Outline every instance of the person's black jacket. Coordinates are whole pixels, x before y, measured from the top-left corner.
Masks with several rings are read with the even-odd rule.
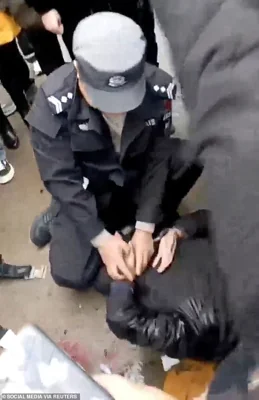
[[[233,331],[231,317],[229,311],[224,277],[216,265],[213,250],[208,239],[208,214],[206,210],[201,210],[188,215],[176,222],[176,226],[184,231],[189,237],[180,243],[171,267],[162,274],[150,267],[141,277],[137,278],[134,288],[130,283],[122,282],[112,282],[107,302],[107,323],[114,334],[121,339],[126,339],[135,344],[142,346],[148,346],[164,353],[171,357],[180,359],[187,358],[210,361],[221,361],[233,349],[237,342],[237,338]],[[223,331],[219,321],[224,319],[225,323]]]

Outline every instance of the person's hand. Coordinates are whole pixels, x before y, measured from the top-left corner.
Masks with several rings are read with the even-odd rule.
[[[162,273],[170,266],[172,262],[174,257],[178,239],[183,237],[183,232],[175,228],[173,228],[168,231],[166,235],[163,236],[160,242],[158,251],[157,255],[154,260],[152,266],[157,269],[158,273]]]
[[[112,235],[100,246],[98,248],[99,253],[110,277],[115,280],[124,280],[126,279],[130,281],[134,280],[135,275],[131,266],[130,263],[132,263],[132,257],[131,253],[132,251],[131,246],[124,241],[119,234],[113,236]]]
[[[175,398],[156,388],[148,386],[141,384],[137,384],[133,383],[122,377],[118,375],[110,375],[100,375],[94,376],[94,380],[100,385],[116,400],[171,400],[176,400]]]
[[[136,229],[136,230],[133,236],[131,243],[132,244],[135,256],[135,267],[136,275],[139,276],[144,272],[147,267],[150,260],[154,252],[154,243],[153,238],[151,233],[144,231]]]
[[[131,271],[134,278],[134,280],[136,275],[135,268],[135,256],[133,247],[131,242],[128,243],[130,250],[128,254],[125,257],[126,264],[129,270]],[[117,232],[116,235],[119,235]]]
[[[64,31],[64,27],[61,20],[61,17],[57,10],[53,9],[42,15],[42,22],[46,30],[47,30],[55,34],[59,34],[62,35]]]

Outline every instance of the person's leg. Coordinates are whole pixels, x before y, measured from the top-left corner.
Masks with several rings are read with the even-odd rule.
[[[15,40],[10,43],[0,46],[0,79],[4,87],[10,95],[16,106],[18,111],[24,119],[29,109],[29,105],[25,93],[30,87],[32,83],[29,77],[29,70],[18,49]]]
[[[77,228],[69,218],[61,212],[53,219],[51,230],[50,257],[51,273],[54,281],[60,286],[76,289],[87,289],[92,285],[101,266],[101,259],[96,249],[92,247],[91,243],[81,235]]]
[[[252,369],[254,365],[253,360],[248,356],[244,350],[241,345],[237,349],[224,360],[219,367],[215,376],[215,378],[210,388],[210,393],[207,400],[243,400],[248,399],[248,371]]]
[[[17,149],[19,146],[19,139],[4,113],[0,106],[0,136],[5,146],[10,149]]]
[[[44,74],[48,75],[56,69],[63,65],[64,61],[59,43],[56,35],[53,34],[43,29],[35,29],[27,32],[28,37],[33,46],[35,53],[36,58],[38,61],[42,71]]]
[[[7,161],[6,154],[3,143],[1,137],[0,138],[0,185],[3,184],[5,184],[9,182],[13,179],[14,175],[14,169],[11,164]]]
[[[4,147],[3,141],[2,141],[0,137],[0,162],[5,161],[6,159],[6,153]]]

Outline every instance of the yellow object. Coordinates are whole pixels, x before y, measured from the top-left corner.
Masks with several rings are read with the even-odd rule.
[[[0,45],[3,45],[12,42],[17,36],[20,32],[21,31],[21,27],[17,24],[13,18],[4,12],[0,12]]]
[[[183,360],[170,371],[167,373],[163,389],[166,393],[171,395],[176,400],[202,400],[207,398],[207,392],[210,385],[215,375],[216,365],[212,363],[208,363],[198,362],[191,360]]]

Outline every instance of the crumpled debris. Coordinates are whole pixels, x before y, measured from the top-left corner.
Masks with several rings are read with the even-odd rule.
[[[144,379],[143,370],[143,363],[141,362],[136,362],[138,361],[134,362],[125,366],[124,370],[121,375],[128,379],[131,382],[140,384],[145,383]]]

